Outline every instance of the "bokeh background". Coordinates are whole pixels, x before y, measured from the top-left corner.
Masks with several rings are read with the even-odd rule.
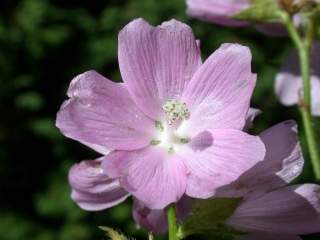
[[[204,58],[214,51],[223,42],[239,42],[250,47],[253,53],[253,70],[259,74],[252,105],[264,111],[256,120],[253,132],[257,133],[278,122],[289,119],[295,119],[301,123],[296,107],[287,108],[280,105],[277,101],[273,90],[274,78],[291,43],[288,38],[269,38],[251,29],[241,29],[223,28],[189,18],[185,13],[186,6],[184,0],[86,0],[0,0],[0,192],[0,240],[76,240],[103,239],[103,234],[96,226],[101,225],[111,226],[139,239],[146,239],[145,233],[136,229],[131,216],[131,200],[119,206],[102,212],[88,213],[78,208],[69,198],[70,191],[67,181],[67,175],[69,167],[80,160],[97,158],[97,154],[79,143],[63,137],[55,127],[55,116],[65,96],[66,90],[71,79],[78,74],[90,69],[95,69],[104,75],[115,81],[121,81],[117,60],[117,35],[124,25],[134,18],[142,17],[155,25],[174,17],[191,25],[197,38],[201,40],[202,53]],[[296,181],[300,182],[314,182],[307,155],[304,174]],[[316,239],[316,237],[308,237],[305,239]]]

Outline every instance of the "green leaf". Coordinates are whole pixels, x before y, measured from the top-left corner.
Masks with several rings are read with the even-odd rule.
[[[179,229],[178,234],[180,238],[184,238],[189,235],[194,234],[203,234],[214,233],[215,235],[219,234],[219,239],[230,239],[235,231],[229,227],[227,227],[224,223],[227,218],[231,216],[234,211],[239,204],[242,198],[218,198],[216,199],[196,200],[193,205],[191,213],[182,224]],[[224,235],[230,238],[220,238]]]
[[[280,13],[281,15],[281,9],[277,1],[275,0],[251,0],[251,6],[248,8],[240,12],[233,16],[233,18],[240,20],[252,21],[265,22],[273,22],[279,20],[281,20]]]

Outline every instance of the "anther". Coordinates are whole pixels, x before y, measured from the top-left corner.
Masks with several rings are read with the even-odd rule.
[[[190,114],[187,107],[186,103],[181,102],[177,100],[168,100],[163,106],[162,108],[164,111],[166,115],[167,120],[169,125],[171,125],[175,123],[189,118]]]

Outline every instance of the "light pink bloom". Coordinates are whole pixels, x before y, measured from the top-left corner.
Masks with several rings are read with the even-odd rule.
[[[235,27],[240,26],[248,26],[250,23],[233,19],[232,17],[238,13],[250,7],[250,0],[187,0],[187,12],[190,16],[209,22],[224,26],[231,26]]]
[[[245,125],[250,100],[257,76],[251,73],[251,54],[248,48],[237,44],[224,44],[202,64],[199,49],[191,30],[187,25],[173,20],[156,27],[151,26],[142,19],[137,19],[128,24],[119,34],[119,65],[124,84],[115,83],[92,71],[81,74],[72,80],[68,92],[69,99],[62,106],[57,116],[57,126],[65,135],[91,147],[103,154],[113,151],[103,158],[102,167],[108,176],[119,180],[121,186],[151,209],[161,209],[173,202],[177,202],[184,194],[192,197],[207,198],[214,195],[216,189],[231,182],[264,158],[265,148],[261,140],[242,131]]]
[[[301,76],[300,72],[299,59],[296,50],[292,50],[287,57],[284,64],[279,72],[276,77],[275,84],[275,88],[276,94],[282,104],[286,106],[290,106],[298,104],[303,92],[303,85]],[[318,42],[313,44],[313,47],[311,53],[311,90],[312,104],[311,102],[312,114],[315,116],[320,116],[320,43]]]
[[[238,27],[244,27],[252,25],[252,23],[245,21],[235,20],[233,17],[240,12],[249,8],[251,4],[249,0],[186,0],[187,4],[187,11],[188,15],[204,21],[216,24],[223,26]],[[267,35],[276,37],[285,36],[288,34],[284,26],[279,22],[273,23],[264,23],[256,24],[255,26],[257,30]],[[301,21],[300,17],[297,13],[294,17],[295,24],[299,25]]]
[[[224,223],[235,229],[245,234],[235,236],[235,239],[248,240],[254,240],[258,239],[267,240],[301,240],[300,235],[320,232],[320,186],[313,184],[305,184],[288,187],[287,185],[301,173],[303,166],[303,158],[297,137],[297,131],[295,121],[285,121],[261,133],[260,136],[266,145],[267,154],[264,160],[248,171],[243,174],[237,181],[218,191],[214,197],[242,197],[243,199],[230,217]],[[149,229],[152,225],[156,231],[157,228],[156,222],[162,221],[162,229],[164,222],[155,216],[153,211],[147,212],[155,217],[149,219]],[[157,214],[163,218],[158,209]]]

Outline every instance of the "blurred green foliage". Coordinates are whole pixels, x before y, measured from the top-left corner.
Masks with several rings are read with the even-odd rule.
[[[252,105],[266,112],[258,117],[254,130],[256,133],[280,121],[293,118],[300,122],[298,112],[294,107],[286,108],[278,104],[273,91],[273,79],[290,44],[288,39],[270,39],[250,29],[227,29],[190,19],[185,13],[185,4],[183,0],[114,0],[108,1],[98,0],[94,1],[74,0],[1,0],[0,5],[0,112],[0,240],[76,240],[103,239],[104,234],[96,227],[100,225],[110,226],[141,239],[146,239],[145,233],[136,229],[131,217],[131,202],[129,201],[119,206],[100,213],[88,213],[78,208],[69,198],[70,191],[67,181],[67,173],[70,166],[77,161],[95,158],[97,154],[78,143],[63,137],[54,126],[55,115],[65,97],[66,89],[71,79],[78,74],[90,69],[95,69],[111,79],[121,81],[117,60],[117,35],[124,25],[134,18],[142,17],[154,24],[173,18],[186,22],[191,25],[197,38],[201,40],[202,56],[207,57],[223,42],[239,42],[249,46],[253,53],[254,70],[258,73],[258,81]],[[308,163],[300,182],[314,181]]]

